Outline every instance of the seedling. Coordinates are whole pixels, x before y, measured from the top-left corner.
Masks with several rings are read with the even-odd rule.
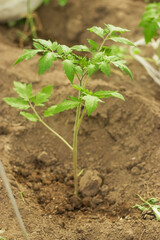
[[[78,132],[83,119],[87,111],[89,117],[97,108],[99,103],[103,103],[103,99],[112,97],[124,100],[124,97],[116,91],[100,90],[96,92],[93,92],[86,87],[89,79],[95,72],[100,71],[107,75],[109,78],[110,74],[110,65],[112,64],[128,74],[132,79],[132,73],[126,65],[124,60],[118,56],[112,54],[111,47],[106,46],[106,42],[109,40],[120,43],[127,44],[133,46],[132,42],[125,38],[121,37],[121,34],[129,30],[107,24],[104,28],[95,26],[87,29],[101,38],[101,45],[91,39],[88,39],[89,46],[83,45],[77,45],[70,47],[65,45],[61,45],[56,42],[47,41],[42,39],[34,39],[33,42],[35,49],[25,50],[23,55],[21,55],[15,63],[16,64],[24,60],[28,60],[37,54],[41,54],[39,61],[38,73],[42,74],[48,70],[52,65],[54,61],[61,60],[63,65],[63,69],[69,81],[71,86],[77,93],[77,97],[69,96],[68,99],[64,99],[61,103],[52,106],[45,110],[42,117],[38,112],[38,108],[43,107],[50,97],[53,89],[52,85],[45,87],[39,92],[37,94],[33,93],[32,84],[28,84],[18,82],[14,82],[14,89],[18,95],[17,99],[9,97],[3,99],[4,101],[11,106],[22,110],[26,110],[30,109],[34,112],[32,113],[25,111],[21,111],[20,114],[29,120],[35,122],[39,121],[62,141],[73,153],[74,183],[74,194],[78,194],[78,178],[77,163],[77,148]],[[73,141],[72,145],[61,136],[44,121],[44,117],[49,117],[61,112],[76,108],[76,112],[74,128]],[[78,84],[74,84],[75,77],[77,78]]]
[[[137,208],[143,212],[144,211],[146,211],[151,210],[155,216],[158,222],[159,220],[160,222],[160,205],[157,205],[157,202],[159,202],[159,200],[155,198],[151,198],[147,200],[144,200],[139,194],[138,196],[143,203],[139,205],[140,204],[136,204],[133,208]]]
[[[158,3],[153,3],[147,4],[145,11],[140,22],[139,27],[141,27],[143,28],[143,32],[145,40],[146,45],[147,44],[154,40],[154,47],[158,49],[157,54],[157,59],[155,55],[154,60],[160,68],[160,37],[159,33],[160,27],[160,3],[156,2]],[[155,40],[158,36],[157,43],[157,47]]]

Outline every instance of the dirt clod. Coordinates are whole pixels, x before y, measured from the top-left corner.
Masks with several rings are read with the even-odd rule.
[[[85,176],[82,176],[80,180],[80,184],[78,185],[80,185],[79,189],[83,196],[91,196],[91,197],[95,196],[98,192],[102,183],[102,179],[99,177],[99,173],[95,170],[94,171],[90,170],[87,170],[84,175]]]

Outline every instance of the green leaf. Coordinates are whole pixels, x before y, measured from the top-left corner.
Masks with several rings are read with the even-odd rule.
[[[129,68],[125,65],[125,61],[121,60],[123,61],[120,60],[118,61],[114,61],[116,62],[112,61],[112,62],[115,66],[121,69],[121,70],[126,72],[126,74],[130,76],[132,80],[133,78],[132,73]]]
[[[43,51],[38,49],[37,50],[33,49],[27,49],[29,50],[24,50],[25,53],[19,57],[15,63],[14,62],[15,65],[20,62],[24,60],[24,59],[27,60],[28,60],[37,54],[37,53]]]
[[[9,105],[13,107],[26,110],[30,108],[30,106],[29,106],[27,101],[26,101],[21,98],[13,98],[7,97],[2,99]]]
[[[52,48],[51,46],[52,50],[53,51],[57,50],[58,46],[58,43],[56,41],[52,43]]]
[[[153,38],[157,36],[157,32],[159,28],[159,26],[157,22],[151,21],[153,22],[147,22],[146,25],[143,26],[144,29],[143,32],[145,39],[146,44],[149,43],[152,39]]]
[[[20,115],[24,116],[24,117],[33,122],[37,122],[38,119],[37,118],[36,114],[32,114],[25,112],[20,112]]]
[[[65,6],[67,4],[67,0],[58,0],[59,5],[61,6]]]
[[[83,71],[81,67],[79,66],[75,66],[75,72],[80,74],[82,76],[83,75]]]
[[[88,90],[88,89],[83,88],[82,86],[76,85],[71,85],[71,86],[82,93],[86,94],[93,95],[93,92]]]
[[[89,48],[87,46],[83,45],[75,45],[71,47],[71,49],[77,51],[81,51],[90,52]]]
[[[33,39],[34,42],[41,44],[44,48],[52,51],[52,42],[50,40],[38,39]]]
[[[53,86],[51,85],[46,87],[45,87],[40,91],[42,92],[37,93],[36,97],[33,98],[32,101],[36,106],[41,106],[45,105],[43,103],[47,102],[49,98],[50,97],[53,90]]]
[[[14,81],[14,87],[15,87],[14,89],[20,97],[26,100],[29,100],[32,96],[32,84],[25,85],[27,84],[23,83],[22,83]]]
[[[109,38],[109,39],[115,42],[117,42],[125,44],[132,46],[135,46],[134,43],[133,43],[129,40],[127,38],[116,36],[112,37]]]
[[[81,100],[73,98],[69,99],[71,100],[65,100],[61,103],[57,105],[49,107],[44,113],[45,118],[46,117],[53,116],[55,114],[62,112],[66,110],[72,109],[78,106],[81,102]]]
[[[42,50],[46,49],[40,44],[36,42],[33,42],[33,45],[36,49],[44,51]]]
[[[57,59],[57,53],[49,52],[45,53],[39,60],[39,62],[38,71],[39,75],[43,74],[43,73],[49,69],[52,65],[53,61],[56,61]]]
[[[156,198],[151,198],[148,200],[146,201],[150,203],[150,204],[154,204],[158,202],[159,200]]]
[[[102,62],[100,65],[100,67],[101,71],[107,75],[108,76],[110,76],[110,67],[109,63],[105,62]]]
[[[87,66],[88,75],[90,76],[95,72],[96,72],[97,69],[96,66],[97,65],[91,64]]]
[[[124,101],[125,100],[123,96],[119,93],[115,91],[105,91],[99,90],[101,91],[96,91],[98,92],[94,93],[94,96],[97,96],[99,98],[107,98],[111,97],[118,98]]]
[[[93,49],[94,50],[98,50],[99,48],[99,47],[98,43],[92,40],[93,39],[88,39],[88,42]]]
[[[95,111],[98,106],[98,102],[102,102],[98,97],[90,95],[87,95],[81,98],[85,101],[85,105],[88,112],[88,116],[90,116],[93,112],[94,111]]]
[[[110,32],[120,32],[121,33],[130,31],[128,29],[120,28],[121,27],[116,27],[110,24],[105,24],[105,25]]]
[[[137,204],[132,208],[137,208],[143,212],[144,211],[149,209],[145,207]]]
[[[158,205],[153,206],[151,207],[157,220],[160,221],[160,210],[159,212],[160,206]]]
[[[58,45],[57,51],[59,55],[60,54],[61,56],[62,53],[66,55],[70,54],[72,51],[72,49],[65,45]]]
[[[73,83],[75,71],[75,67],[72,61],[73,60],[69,60],[67,59],[62,62],[63,64],[63,70],[64,70],[67,77],[71,83]]]
[[[95,26],[92,27],[87,29],[89,30],[89,31],[94,33],[100,37],[103,38],[105,34],[105,33],[103,29],[103,28]]]

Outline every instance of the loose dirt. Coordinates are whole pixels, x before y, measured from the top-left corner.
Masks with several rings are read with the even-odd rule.
[[[3,102],[2,98],[8,96],[15,96],[13,89],[13,81],[19,81],[28,83],[32,82],[34,89],[38,90],[49,84],[54,84],[54,90],[50,103],[55,104],[68,96],[76,93],[71,88],[63,72],[61,63],[57,62],[50,71],[39,77],[37,73],[38,56],[29,61],[13,66],[13,62],[22,54],[22,49],[19,48],[16,33],[18,26],[11,29],[1,24],[0,29],[0,87],[1,91],[0,106],[0,158],[3,163],[10,183],[31,240],[91,240],[143,240],[160,240],[159,224],[152,214],[144,214],[131,207],[138,202],[137,193],[147,199],[153,197],[160,199],[160,163],[160,87],[153,82],[141,65],[132,59],[128,61],[128,66],[132,70],[134,77],[133,81],[126,75],[114,69],[110,78],[99,73],[89,82],[88,87],[93,90],[117,90],[124,95],[126,102],[114,99],[109,99],[94,112],[90,118],[85,117],[79,134],[78,151],[79,149],[78,164],[79,170],[90,171],[97,174],[99,181],[98,190],[92,192],[91,196],[79,194],[79,197],[73,196],[72,156],[70,151],[53,135],[39,123],[35,124],[29,122],[19,115],[18,111],[9,107]],[[135,41],[142,37],[141,30],[137,27],[145,6],[144,1],[120,0],[111,1],[105,0],[83,0],[79,1],[69,0],[67,5],[62,9],[54,0],[47,7],[40,7],[37,11],[43,26],[43,32],[39,32],[39,37],[58,41],[62,44],[84,44],[92,35],[85,30],[93,25],[102,26],[105,22],[132,30],[126,35],[130,40]],[[0,230],[4,230],[3,235],[8,240],[19,240],[24,239],[3,184],[0,177]],[[75,111],[68,111],[45,120],[72,144],[72,136]],[[21,197],[20,192],[24,192],[24,202]],[[32,47],[26,43],[26,47]]]

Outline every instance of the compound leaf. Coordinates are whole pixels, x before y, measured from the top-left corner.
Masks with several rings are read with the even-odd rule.
[[[9,98],[11,97],[7,97],[2,99],[9,105],[13,107],[26,110],[30,108],[30,105],[29,107],[28,102],[21,98],[11,98],[13,97]]]
[[[49,69],[52,65],[53,61],[56,61],[57,59],[57,53],[49,52],[46,53],[39,59],[38,72],[40,76],[42,74]]]
[[[32,114],[25,112],[20,112],[20,115],[24,116],[24,117],[33,122],[37,122],[38,119],[37,118],[36,114]]]
[[[67,77],[72,84],[73,82],[75,70],[75,67],[72,61],[73,60],[69,60],[67,59],[62,62],[63,64],[63,68]]]

